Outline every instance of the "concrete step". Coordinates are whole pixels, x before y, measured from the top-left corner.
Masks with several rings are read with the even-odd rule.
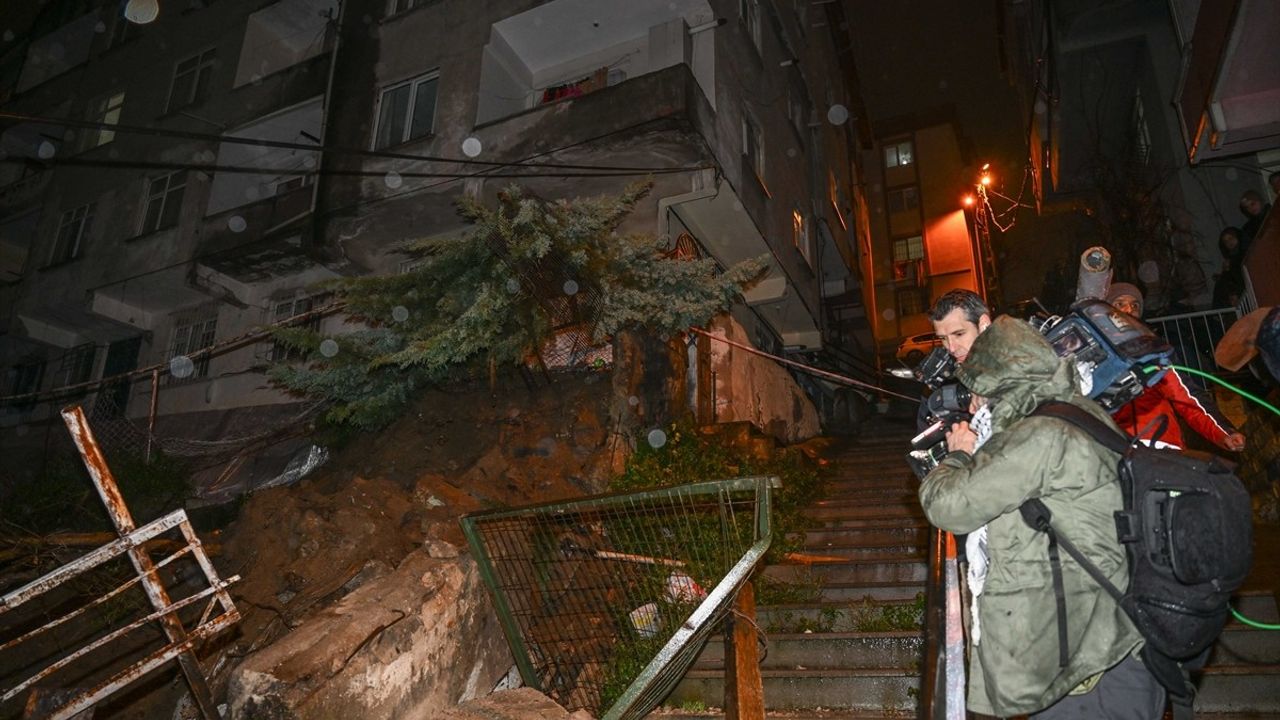
[[[778,581],[802,584],[817,581],[823,588],[827,584],[873,584],[889,582],[908,582],[923,583],[927,575],[927,569],[923,557],[896,557],[889,556],[882,558],[871,558],[852,560],[845,562],[804,565],[779,564],[767,566],[763,572],[765,576]]]
[[[808,529],[813,530],[836,530],[850,528],[868,528],[929,527],[927,518],[922,515],[914,516],[906,516],[895,514],[888,515],[872,515],[864,517],[836,518],[810,518],[815,524]]]
[[[899,610],[916,605],[916,600],[913,596],[870,602],[863,598],[834,602],[821,602],[763,606],[757,608],[757,624],[767,633],[796,632],[801,628],[814,630],[818,632],[853,633],[865,631],[866,627],[860,626],[874,610],[887,607]]]
[[[922,520],[907,526],[899,522],[888,523],[864,527],[818,528],[807,530],[800,539],[803,547],[808,549],[826,548],[830,549],[900,545],[914,545],[922,548],[927,544],[930,532],[927,523]]]
[[[1277,605],[1275,594],[1268,590],[1249,590],[1238,592],[1231,600],[1232,607],[1245,616],[1256,621],[1271,624],[1280,623],[1280,609]]]
[[[796,669],[763,669],[762,674],[766,706],[771,710],[826,708],[874,711],[887,715],[915,710],[920,680],[918,673],[908,669],[883,669],[806,670]],[[690,670],[664,703],[676,707],[683,703],[723,697],[723,670]]]
[[[1206,667],[1197,680],[1198,688],[1195,707],[1197,712],[1236,713],[1280,713],[1280,665],[1231,664]]]
[[[923,640],[920,632],[895,631],[870,633],[789,633],[765,634],[767,651],[760,662],[763,669],[822,669],[913,668],[918,664]],[[693,670],[724,670],[724,636],[712,636],[695,663]]]
[[[1260,665],[1280,665],[1280,632],[1253,628],[1239,623],[1231,623],[1225,628],[1211,651],[1208,666],[1253,664]]]
[[[825,603],[855,602],[862,601],[878,602],[900,600],[912,600],[919,594],[924,592],[924,582],[908,580],[906,581],[872,582],[853,582],[853,583],[829,581],[821,586],[819,593],[821,601]]]
[[[826,498],[812,503],[810,507],[819,508],[832,508],[858,506],[887,505],[919,505],[918,496],[913,492],[909,492],[895,488],[891,489],[878,489],[874,492],[862,491],[852,492],[843,494],[833,493]]]
[[[924,519],[924,513],[919,503],[913,499],[909,501],[861,504],[814,506],[807,507],[801,512],[805,517],[824,520],[838,520],[858,518],[881,518],[892,517]]]

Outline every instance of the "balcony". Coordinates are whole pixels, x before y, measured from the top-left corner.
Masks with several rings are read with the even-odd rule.
[[[494,24],[483,53],[476,124],[482,125],[552,103],[580,97],[679,64],[689,66],[708,100],[714,106],[714,51],[711,34],[688,31],[705,25],[715,17],[706,0],[555,0]]]

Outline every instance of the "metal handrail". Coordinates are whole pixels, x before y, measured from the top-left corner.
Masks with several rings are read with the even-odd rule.
[[[922,720],[962,720],[966,717],[965,674],[965,631],[963,626],[956,542],[953,535],[934,527],[931,531],[928,576],[926,582],[925,636],[922,663],[921,699],[917,716]]]
[[[931,528],[925,591],[924,633],[920,703],[918,709],[918,719],[931,720],[936,717],[935,706],[939,693],[938,681],[943,674],[939,670],[945,660],[944,649],[945,595],[942,591],[945,560],[943,551],[945,547],[944,532],[937,528]]]

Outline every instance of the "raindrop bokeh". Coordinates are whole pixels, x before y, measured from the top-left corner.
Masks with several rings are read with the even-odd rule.
[[[574,295],[580,290],[577,282],[571,279],[565,281],[563,285],[563,290],[566,295]]]
[[[520,288],[519,282],[513,278],[507,280],[506,284],[506,288],[508,292],[514,294],[518,292]]]
[[[476,157],[481,153],[483,148],[482,143],[478,138],[471,136],[463,140],[461,147],[463,152],[467,157],[472,158]]]
[[[339,347],[337,342],[331,338],[327,338],[320,343],[319,347],[319,351],[321,355],[327,358],[331,358],[337,355],[339,350]]]
[[[384,182],[387,187],[391,189],[397,189],[401,187],[403,183],[403,180],[399,173],[392,171],[388,171],[384,178]]]
[[[893,321],[896,317],[896,312],[891,308],[886,308],[882,313],[882,317],[887,321]]]
[[[195,367],[193,362],[187,355],[179,355],[170,359],[168,366],[171,375],[176,378],[185,378],[189,377],[193,374]]]
[[[409,316],[409,311],[405,306],[399,305],[392,308],[392,317],[395,322],[403,322],[407,320]]]
[[[845,123],[849,118],[849,111],[843,104],[834,104],[828,109],[827,116],[828,122],[834,125],[840,125]]]
[[[45,159],[45,160],[53,158],[56,153],[56,147],[50,142],[44,139],[39,145],[37,149],[37,154],[40,159]]]
[[[639,398],[633,395],[628,397],[628,401],[627,401],[630,406],[638,406],[639,402]]]
[[[647,441],[652,448],[657,449],[663,447],[667,441],[667,435],[662,429],[652,429],[647,436]]]
[[[228,220],[227,227],[234,233],[239,233],[244,231],[248,225],[246,221],[241,215],[232,215]]]
[[[1149,260],[1140,264],[1138,271],[1139,279],[1148,284],[1152,284],[1158,282],[1160,277],[1159,265],[1154,261]]]

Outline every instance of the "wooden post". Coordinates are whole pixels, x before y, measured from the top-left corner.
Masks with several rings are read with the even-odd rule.
[[[158,401],[159,369],[152,370],[150,401],[149,408],[145,457],[145,464],[150,465],[152,458],[152,449],[154,434],[154,427],[156,418]]]
[[[765,717],[762,678],[760,671],[755,614],[754,588],[750,581],[743,585],[736,599],[731,613],[725,638],[725,691],[724,703],[726,720],[761,720]]]

